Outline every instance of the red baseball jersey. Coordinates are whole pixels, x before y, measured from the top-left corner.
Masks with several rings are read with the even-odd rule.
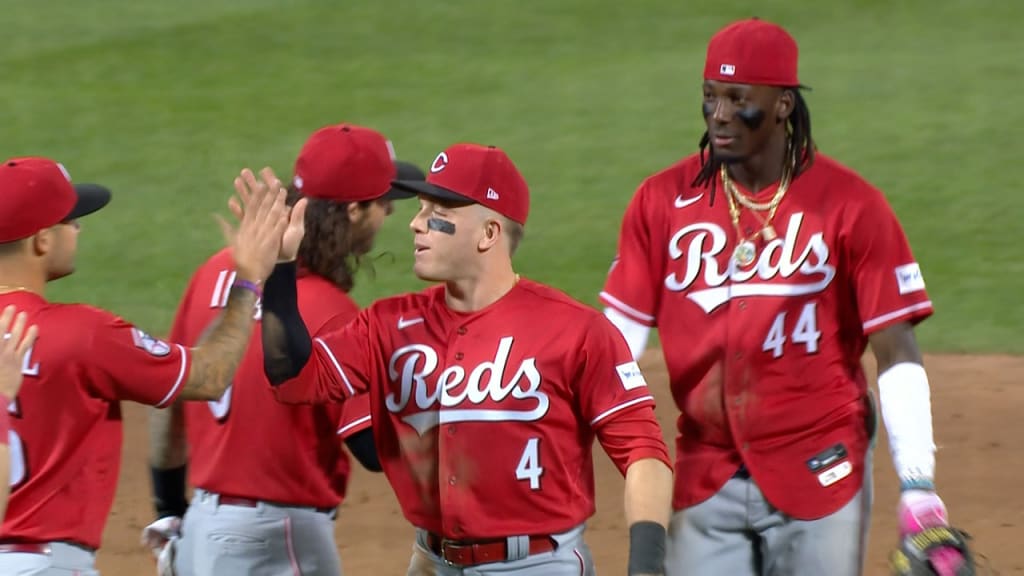
[[[0,534],[0,539],[35,542],[68,541],[99,549],[102,532],[113,501],[120,466],[122,435],[120,399],[162,407],[175,400],[185,382],[190,366],[190,351],[182,346],[157,340],[110,313],[86,305],[50,303],[29,291],[0,294],[0,307],[10,304],[29,314],[29,323],[39,326],[39,337],[23,362],[23,386],[8,408],[13,429],[9,432],[12,491]]]
[[[186,425],[190,449],[189,474],[192,485],[217,493],[285,504],[325,508],[337,506],[344,496],[351,464],[341,444],[344,438],[370,426],[368,397],[344,405],[290,406],[277,402],[264,374],[260,323],[256,324],[248,348],[231,385],[218,401],[185,403]],[[228,292],[234,279],[233,260],[227,249],[213,256],[196,271],[180,304],[171,335],[172,340],[189,344],[196,342],[226,304]],[[315,335],[347,324],[357,315],[358,307],[348,295],[326,279],[312,274],[302,274],[297,283],[299,310],[309,331]]]
[[[745,267],[732,263],[737,240],[720,176],[714,206],[709,203],[708,190],[690,186],[701,165],[696,154],[644,181],[624,215],[618,252],[601,296],[605,303],[638,322],[658,327],[679,415],[674,507],[679,510],[710,498],[744,462],[771,504],[797,518],[817,518],[843,507],[862,486],[864,456],[869,443],[867,386],[861,363],[869,334],[900,322],[916,322],[933,313],[921,273],[895,215],[881,193],[848,168],[819,153],[813,166],[793,182],[773,219],[778,238],[767,242],[758,235],[756,261]],[[763,224],[745,208],[740,222],[744,236],[757,233]],[[754,199],[766,203],[777,191],[775,185],[760,192]]]
[[[378,301],[343,329],[314,340],[314,355],[298,377],[278,387],[279,398],[291,402],[323,401],[369,391],[376,443],[383,467],[407,519],[416,526],[454,539],[483,538],[561,532],[581,523],[594,513],[592,446],[596,436],[622,471],[637,459],[653,457],[670,462],[653,412],[654,400],[620,333],[597,311],[576,302],[556,290],[522,279],[509,293],[485,309],[472,313],[457,313],[446,306],[444,287]],[[609,437],[610,431],[625,421],[635,433]]]

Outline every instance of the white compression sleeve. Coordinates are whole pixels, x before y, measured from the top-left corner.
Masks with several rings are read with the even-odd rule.
[[[620,332],[626,341],[635,360],[641,356],[646,348],[650,333],[650,327],[635,321],[611,307],[604,308],[604,314]]]
[[[926,372],[921,364],[904,362],[892,366],[879,375],[878,380],[882,416],[888,436],[894,466],[904,489],[917,488],[929,489],[933,487],[936,447],[934,443],[929,384]]]

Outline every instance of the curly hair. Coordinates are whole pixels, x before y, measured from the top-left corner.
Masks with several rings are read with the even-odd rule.
[[[307,198],[305,218],[305,234],[297,254],[299,264],[307,271],[325,278],[347,293],[354,287],[354,275],[363,263],[362,257],[372,248],[372,234],[360,229],[351,222],[348,211],[350,203],[333,201],[317,198]],[[286,202],[291,207],[303,196],[294,186],[289,184]],[[365,209],[375,202],[371,200],[358,203],[361,208]]]

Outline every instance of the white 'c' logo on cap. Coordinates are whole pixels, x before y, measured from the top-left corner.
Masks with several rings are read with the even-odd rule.
[[[441,152],[435,159],[430,168],[430,173],[439,173],[445,169],[449,161],[447,154],[445,152]]]

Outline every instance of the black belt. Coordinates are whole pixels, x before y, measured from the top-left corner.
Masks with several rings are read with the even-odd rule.
[[[750,479],[751,475],[745,464],[741,464],[733,476],[733,478],[740,479]]]

